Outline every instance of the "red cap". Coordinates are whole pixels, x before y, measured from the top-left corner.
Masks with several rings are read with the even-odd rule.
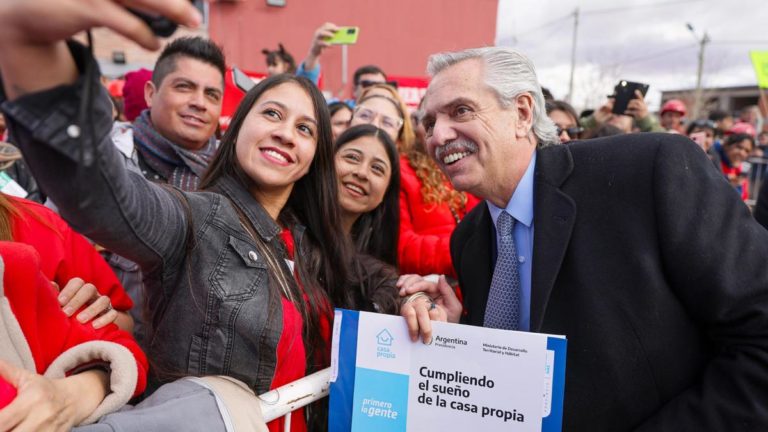
[[[737,122],[727,131],[725,133],[726,135],[739,134],[748,134],[754,137],[756,136],[756,130],[750,123],[742,122]]]
[[[687,111],[685,104],[681,100],[675,99],[671,99],[665,103],[662,107],[661,112],[662,116],[666,112],[675,112],[679,113],[683,116],[685,116]]]

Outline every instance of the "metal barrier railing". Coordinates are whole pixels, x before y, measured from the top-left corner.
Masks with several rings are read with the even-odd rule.
[[[749,165],[748,184],[749,189],[748,198],[745,202],[752,208],[754,206],[766,175],[766,170],[768,170],[768,158],[762,157],[752,157],[746,161]]]

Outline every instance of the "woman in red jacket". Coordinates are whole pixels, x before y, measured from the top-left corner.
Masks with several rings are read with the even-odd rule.
[[[450,236],[458,223],[479,201],[475,196],[462,192],[456,191],[426,151],[424,144],[424,130],[420,122],[416,120],[416,142],[401,155],[400,216],[399,260],[401,273],[411,273],[423,275],[436,274],[443,274],[452,278],[456,277],[449,251]]]
[[[146,384],[147,360],[130,335],[111,325],[99,329],[70,320],[61,310],[42,268],[40,257],[35,249],[25,244],[2,241],[0,245],[0,273],[2,277],[0,285],[0,430],[67,430],[74,425],[91,423],[100,417],[121,407],[133,396],[142,393]]]
[[[93,320],[93,327],[100,328],[114,321],[122,329],[131,331],[133,322],[127,312],[133,305],[114,273],[92,245],[82,236],[72,230],[66,222],[48,208],[34,202],[0,193],[0,240],[24,243],[34,247],[40,255],[40,263],[43,274],[57,286],[63,288],[58,295],[58,299],[66,315],[71,316],[83,308],[75,317],[82,323]]]

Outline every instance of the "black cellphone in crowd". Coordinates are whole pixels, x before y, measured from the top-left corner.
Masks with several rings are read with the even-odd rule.
[[[178,27],[176,23],[165,17],[157,15],[153,15],[131,8],[127,8],[130,12],[139,18],[147,24],[156,36],[166,38],[171,36],[175,32]],[[195,1],[190,0],[190,4]]]
[[[614,103],[612,112],[616,114],[624,114],[627,109],[629,101],[636,98],[635,90],[639,90],[644,97],[648,91],[649,85],[647,84],[622,80],[614,87]]]

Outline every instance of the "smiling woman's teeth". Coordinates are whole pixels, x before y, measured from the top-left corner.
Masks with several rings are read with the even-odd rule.
[[[361,188],[356,185],[350,184],[346,184],[346,186],[347,188],[360,194],[364,194],[364,192],[362,188]]]
[[[451,164],[469,155],[471,153],[467,152],[462,152],[460,153],[454,153],[444,157],[442,161],[446,164]]]
[[[288,162],[288,160],[281,154],[275,151],[271,150],[266,150],[265,153],[276,159],[283,160],[281,161]]]

